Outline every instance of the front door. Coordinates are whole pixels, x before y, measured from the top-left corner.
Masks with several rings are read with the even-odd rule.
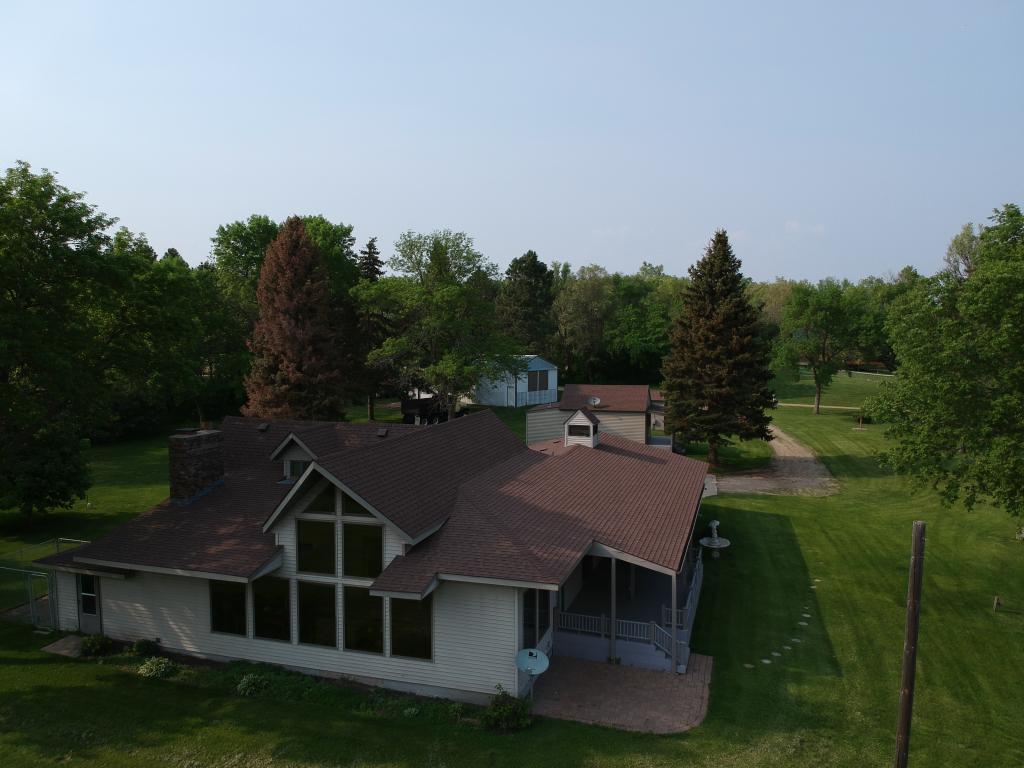
[[[99,586],[99,579],[92,575],[79,574],[77,578],[78,588],[78,601],[79,627],[80,631],[86,634],[102,634],[102,629]]]

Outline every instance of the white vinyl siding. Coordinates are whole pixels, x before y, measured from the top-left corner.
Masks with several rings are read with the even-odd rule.
[[[563,425],[573,412],[554,409],[544,410],[527,412],[527,437],[530,444],[544,441],[559,440],[563,438]],[[646,414],[627,412],[602,412],[594,411],[600,423],[600,433],[618,435],[642,443],[646,443]]]
[[[563,425],[566,419],[572,414],[568,411],[562,411],[555,408],[536,411],[528,411],[526,415],[527,419],[527,437],[528,443],[544,442],[563,439]]]
[[[341,675],[392,683],[397,687],[432,686],[480,694],[493,694],[496,683],[515,691],[517,682],[515,663],[518,621],[515,589],[490,585],[443,582],[434,593],[433,661],[407,659],[283,642],[211,633],[207,580],[137,572],[125,580],[103,579],[101,594],[105,634],[118,640],[157,639],[170,650],[217,658],[246,659]],[[294,631],[296,606],[293,580],[292,621]],[[389,605],[385,602],[385,628],[389,625]],[[339,609],[339,634],[342,617]]]
[[[62,571],[56,571],[58,610],[58,628],[63,631],[79,631],[78,607],[77,580],[75,574]]]

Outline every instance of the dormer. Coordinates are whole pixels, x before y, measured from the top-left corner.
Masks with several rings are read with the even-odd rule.
[[[595,415],[587,409],[583,408],[576,411],[564,424],[564,443],[566,447],[573,445],[583,445],[593,448],[599,445],[599,421]]]
[[[271,460],[280,460],[283,464],[282,483],[293,483],[299,479],[309,466],[317,457],[302,440],[293,432],[288,435],[277,447],[271,455]]]

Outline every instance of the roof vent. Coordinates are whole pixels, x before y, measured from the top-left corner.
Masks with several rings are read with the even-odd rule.
[[[587,399],[587,404],[591,406],[598,406],[601,402],[599,397],[595,396],[589,396]]]
[[[387,436],[388,432],[388,428],[384,427],[380,427],[382,428],[378,428],[377,433],[376,432],[378,438],[383,438]]]
[[[256,426],[257,431],[261,432],[266,432],[269,428],[270,424],[266,422],[263,422]]]

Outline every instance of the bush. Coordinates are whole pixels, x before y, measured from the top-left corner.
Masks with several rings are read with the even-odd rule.
[[[83,656],[90,657],[99,657],[108,655],[114,652],[115,648],[115,642],[108,637],[101,635],[89,635],[83,638],[81,646],[81,652]]]
[[[267,692],[270,687],[270,681],[264,676],[258,673],[252,672],[243,676],[238,683],[236,690],[237,694],[244,697],[257,697]]]
[[[134,642],[131,647],[132,654],[141,657],[153,657],[160,655],[160,649],[159,645],[156,641],[147,639],[139,639]]]
[[[497,692],[492,698],[488,706],[481,715],[481,724],[487,729],[503,732],[511,732],[524,729],[531,724],[530,710],[531,704],[530,700],[514,697],[499,684],[496,688]]]
[[[137,671],[140,676],[148,678],[163,679],[173,676],[177,671],[177,665],[169,659],[165,657],[152,657],[145,660],[139,667]]]

